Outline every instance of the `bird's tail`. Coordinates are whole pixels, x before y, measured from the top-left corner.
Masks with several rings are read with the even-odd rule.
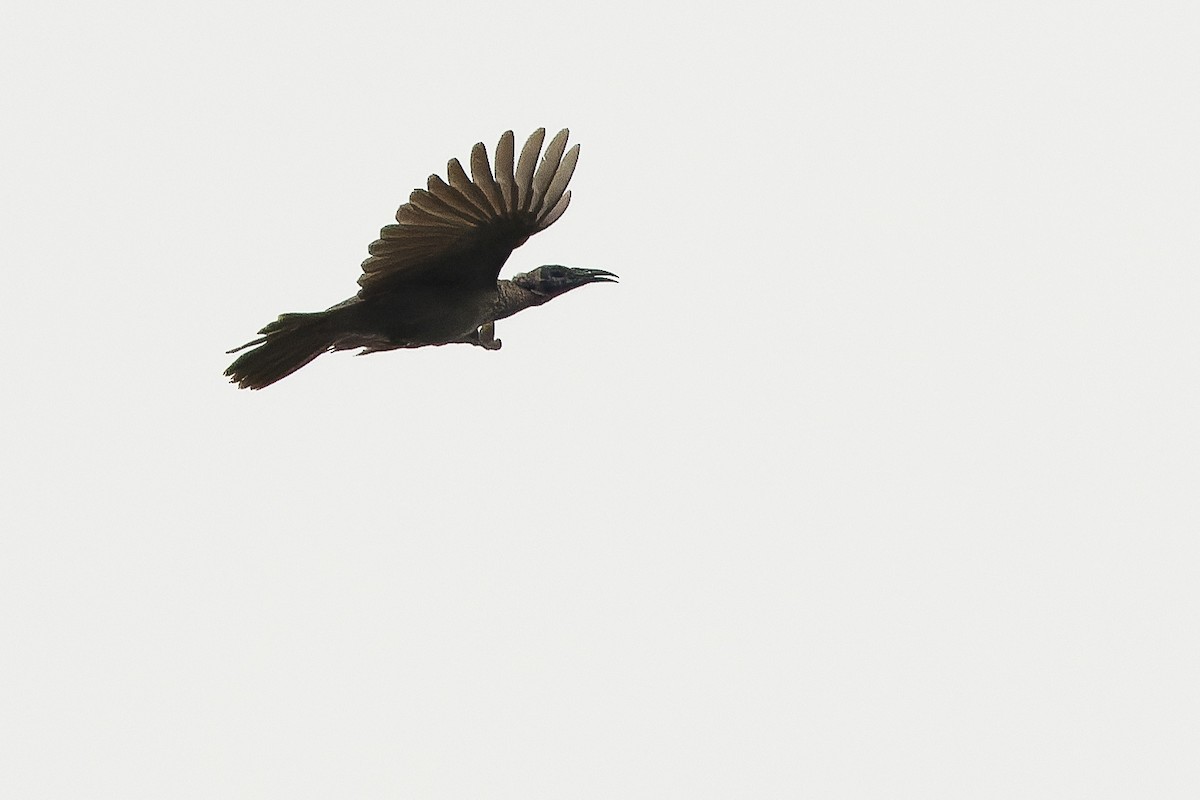
[[[255,348],[238,357],[223,373],[241,388],[260,389],[270,385],[301,368],[332,347],[337,337],[328,323],[329,312],[286,313],[259,331],[262,337],[227,352],[234,353],[249,347]]]

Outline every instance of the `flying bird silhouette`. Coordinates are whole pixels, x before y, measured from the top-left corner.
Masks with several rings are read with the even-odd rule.
[[[567,128],[553,137],[537,165],[545,135],[544,127],[529,136],[514,166],[514,132],[504,132],[496,146],[494,175],[483,143],[476,143],[470,154],[470,179],[456,158],[448,161],[448,183],[435,174],[429,177],[426,189],[416,189],[396,213],[396,223],[383,227],[379,238],[369,246],[356,295],[321,312],[283,314],[260,330],[260,337],[228,352],[253,348],[239,356],[224,373],[241,388],[261,389],[287,376],[325,352],[361,348],[359,355],[387,350],[459,343],[499,350],[502,342],[494,337],[495,322],[590,283],[614,281],[617,276],[604,270],[545,265],[502,281],[497,275],[514,249],[558,220],[568,206],[571,194],[567,187],[578,160],[579,144],[566,151]]]

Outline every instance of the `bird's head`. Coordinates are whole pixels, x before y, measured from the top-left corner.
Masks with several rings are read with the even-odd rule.
[[[597,282],[615,282],[617,275],[604,270],[568,267],[559,265],[543,265],[529,272],[515,275],[512,279],[513,283],[538,295],[549,299],[586,284]]]

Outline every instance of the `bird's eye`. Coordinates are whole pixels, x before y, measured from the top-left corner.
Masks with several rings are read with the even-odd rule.
[[[560,279],[564,277],[564,271],[559,269],[555,269],[550,271],[550,277],[554,279]]]

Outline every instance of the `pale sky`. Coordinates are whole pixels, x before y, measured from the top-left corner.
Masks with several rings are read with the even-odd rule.
[[[1200,436],[1197,361],[1200,246],[1200,9],[1187,3],[750,2],[710,11],[691,3],[14,3],[0,29],[0,180],[4,431],[0,451],[0,796],[18,798],[546,798],[1191,798],[1200,795]],[[239,391],[222,378],[233,348],[281,312],[320,310],[352,294],[366,246],[425,177],[511,127],[520,141],[537,127],[568,128],[583,147],[567,215],[513,254],[503,276],[548,262],[612,270],[621,284],[589,286],[498,324],[502,351],[456,346],[356,357],[329,354],[264,392]]]

